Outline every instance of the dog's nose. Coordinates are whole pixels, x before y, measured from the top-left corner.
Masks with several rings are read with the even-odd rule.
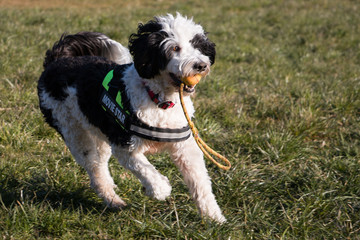
[[[200,73],[204,71],[205,71],[206,67],[207,69],[207,64],[203,62],[198,62],[200,63],[195,63],[193,67],[194,67],[194,69],[198,71]]]

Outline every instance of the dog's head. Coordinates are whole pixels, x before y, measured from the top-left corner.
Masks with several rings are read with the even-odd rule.
[[[145,24],[139,24],[137,33],[130,36],[129,45],[130,52],[133,55],[135,68],[141,77],[147,79],[161,79],[166,88],[178,89],[181,83],[181,79],[185,77],[190,77],[198,74],[205,76],[210,72],[210,66],[215,62],[215,44],[207,38],[207,34],[199,24],[195,24],[192,20],[182,16],[178,13],[175,17],[170,14],[160,17],[155,17],[155,19],[150,21]],[[188,92],[193,92],[195,86],[188,86],[184,89]]]

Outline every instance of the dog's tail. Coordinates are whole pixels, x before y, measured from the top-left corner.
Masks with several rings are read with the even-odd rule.
[[[99,56],[104,57],[119,64],[126,64],[132,62],[132,58],[130,53],[128,49],[123,46],[119,43],[111,39],[105,35],[101,33],[93,32],[81,32],[72,35],[68,35],[65,33],[61,36],[60,40],[53,45],[52,49],[47,50],[45,58],[43,65],[45,69],[51,62],[52,62],[59,58],[67,57],[86,56]]]

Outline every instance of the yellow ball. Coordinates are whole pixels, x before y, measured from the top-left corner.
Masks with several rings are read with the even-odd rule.
[[[201,74],[195,74],[194,76],[184,77],[181,79],[183,83],[189,86],[194,86],[201,80],[202,76]]]

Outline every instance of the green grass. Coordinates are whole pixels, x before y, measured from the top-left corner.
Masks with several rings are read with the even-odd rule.
[[[0,236],[4,239],[137,239],[141,238],[194,239],[360,239],[360,8],[360,2],[348,0],[270,1],[236,0],[178,1],[108,1],[97,6],[95,1],[79,1],[76,5],[64,0],[64,4],[50,5],[51,1],[33,1],[38,4],[13,5],[12,1],[0,2]],[[207,161],[208,169],[213,182],[213,190],[228,222],[221,226],[201,220],[179,173],[167,155],[158,155],[150,158],[154,165],[169,178],[173,186],[172,197],[162,203],[144,196],[139,182],[111,159],[111,172],[119,188],[118,192],[131,206],[123,211],[108,210],[90,188],[86,172],[77,165],[58,134],[45,123],[38,108],[36,88],[45,52],[64,31],[72,33],[84,30],[103,32],[127,46],[127,37],[135,31],[138,22],[146,22],[153,16],[177,11],[190,16],[203,25],[217,45],[217,58],[210,77],[199,84],[195,100],[197,125],[207,143],[227,156],[233,165],[230,171],[222,171]]]

